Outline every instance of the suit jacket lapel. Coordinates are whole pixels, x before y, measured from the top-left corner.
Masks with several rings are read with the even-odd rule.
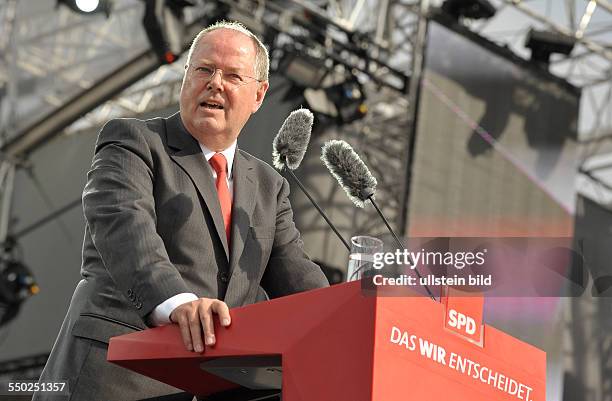
[[[249,234],[250,220],[255,204],[255,196],[258,186],[257,181],[254,176],[253,168],[245,157],[237,150],[235,155],[233,169],[233,188],[232,225],[230,259],[230,280],[226,294],[225,302],[229,305],[234,306],[238,306],[242,304],[242,299],[247,293],[246,289],[251,285],[245,269],[249,266],[242,266],[242,268],[236,268],[243,252],[247,238]]]
[[[255,203],[255,195],[257,192],[257,181],[253,176],[253,172],[252,167],[238,149],[235,155],[233,171],[233,181],[234,185],[233,189],[232,220],[231,245],[230,256],[230,269],[234,268],[242,254],[250,225],[250,219]]]
[[[216,229],[219,240],[222,242],[226,256],[229,261],[229,252],[226,235],[219,202],[212,174],[212,170],[205,158],[197,141],[189,133],[183,125],[178,112],[166,120],[166,130],[168,146],[176,152],[170,152],[170,157],[178,163],[188,175],[195,185],[211,215]]]

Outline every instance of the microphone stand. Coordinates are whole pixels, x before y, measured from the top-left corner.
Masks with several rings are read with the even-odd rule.
[[[371,188],[367,188],[362,191],[362,195],[365,199],[370,201],[385,224],[387,228],[392,235],[397,245],[402,249],[407,249],[406,247],[391,227],[388,221],[378,206],[374,199],[374,192]],[[419,279],[422,279],[422,276],[417,269],[415,264],[410,255],[408,255],[410,264],[415,265],[414,271]],[[423,285],[423,286],[432,300],[436,301],[435,297],[427,285]]]
[[[349,252],[350,253],[351,248],[349,244],[342,236],[334,225],[312,197],[291,169],[287,165],[285,156],[282,160],[285,166],[285,170],[288,171],[291,176],[295,181],[304,194],[305,194],[310,201],[327,223]]]

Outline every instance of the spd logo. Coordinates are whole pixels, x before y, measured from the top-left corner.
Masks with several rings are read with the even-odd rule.
[[[465,333],[467,335],[471,335],[475,334],[476,330],[476,323],[473,318],[469,317],[462,313],[457,311],[454,309],[450,309],[448,312],[448,318],[447,325]]]
[[[483,314],[484,298],[480,296],[462,294],[459,290],[453,289],[448,289],[447,295],[443,300],[446,306],[445,319],[444,325],[446,329],[451,331],[471,342],[482,347],[484,343],[484,331],[482,322]]]

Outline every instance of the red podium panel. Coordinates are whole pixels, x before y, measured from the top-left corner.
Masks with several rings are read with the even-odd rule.
[[[177,326],[171,325],[111,338],[107,360],[192,393],[203,396],[234,388],[236,384],[202,370],[201,364],[230,357],[279,357],[282,362],[282,392],[284,401],[377,401],[440,400],[469,401],[514,400],[545,401],[545,353],[485,324],[483,346],[476,344],[445,328],[445,306],[424,297],[388,297],[364,295],[358,281],[281,298],[263,303],[232,309],[232,324],[228,329],[215,325],[217,343],[200,354],[186,351]]]

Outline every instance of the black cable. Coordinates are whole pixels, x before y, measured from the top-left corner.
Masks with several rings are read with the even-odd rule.
[[[384,215],[375,202],[372,194],[367,198],[372,204],[380,216],[383,220],[386,226],[391,233],[397,244],[403,250],[407,249],[401,240],[397,236]],[[420,280],[422,279],[422,275],[419,272],[414,262],[409,255],[409,260],[412,265],[414,265],[414,270]],[[427,285],[423,285],[432,300],[437,300],[433,294]]]
[[[284,170],[288,171],[300,188],[320,214],[325,220],[339,239],[341,240],[346,249],[350,252],[351,248],[347,241],[345,240],[333,224],[311,196],[291,169],[287,168]]]

